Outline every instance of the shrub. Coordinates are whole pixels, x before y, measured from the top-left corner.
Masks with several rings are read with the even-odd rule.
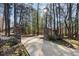
[[[51,41],[62,40],[62,38],[61,37],[56,35],[51,35],[53,36],[49,36],[48,39]]]
[[[19,41],[15,38],[10,38],[7,42],[8,45],[13,46],[17,44],[18,42]]]

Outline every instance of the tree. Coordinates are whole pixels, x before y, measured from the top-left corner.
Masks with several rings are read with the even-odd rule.
[[[59,8],[61,8],[60,4],[58,4],[59,14],[59,21],[60,33],[59,31],[61,37],[61,19],[60,21],[61,17],[60,11],[61,9]]]
[[[73,30],[71,29],[72,23],[72,4],[70,4],[72,3],[68,4],[68,8],[69,16],[68,21],[69,19],[69,28],[68,32],[70,39],[72,35],[71,31]]]
[[[8,3],[5,3],[4,6],[4,11],[5,15],[4,13],[5,21],[5,35],[10,36],[10,17],[9,19],[10,14],[9,10],[10,6]]]
[[[14,32],[16,36],[16,29],[17,21],[16,10],[16,3],[14,3]]]
[[[51,30],[50,34],[52,37],[52,4],[50,2],[50,17],[49,22],[50,20],[50,26]]]
[[[77,3],[77,7],[76,14],[75,25],[75,37],[77,37],[78,33],[78,22],[79,16],[78,18],[79,14],[79,3]]]
[[[59,26],[58,21],[59,23],[58,16],[58,9],[57,5],[59,4],[56,4],[56,17],[57,21],[56,19],[57,23],[56,26],[57,24],[57,32],[59,32],[59,29],[58,24]]]
[[[55,6],[54,8],[55,4],[53,2],[53,17],[54,27],[54,31],[55,29]]]
[[[8,36],[10,36],[10,4],[7,4],[7,9],[8,7],[7,13],[8,11],[7,15],[8,19]]]
[[[36,13],[38,12],[34,9],[33,11],[32,9],[32,28],[33,36],[36,32],[36,28],[37,30],[36,24],[37,26],[36,21],[37,17]]]
[[[39,35],[39,2],[37,5],[37,35]]]

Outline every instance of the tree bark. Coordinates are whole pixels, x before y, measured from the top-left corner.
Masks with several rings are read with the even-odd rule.
[[[37,5],[37,35],[39,35],[39,2]]]

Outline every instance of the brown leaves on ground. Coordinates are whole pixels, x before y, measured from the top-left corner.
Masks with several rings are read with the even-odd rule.
[[[73,45],[75,49],[79,49],[79,41],[78,40],[70,39],[66,39],[68,40],[64,40],[66,41]]]

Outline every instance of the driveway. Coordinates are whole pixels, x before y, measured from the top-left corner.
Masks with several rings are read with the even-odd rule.
[[[79,56],[79,50],[75,50],[70,48],[64,47],[55,43],[48,41],[44,40],[42,35],[38,35],[40,36],[26,37],[22,37],[21,41],[23,45],[24,45],[31,56]]]

